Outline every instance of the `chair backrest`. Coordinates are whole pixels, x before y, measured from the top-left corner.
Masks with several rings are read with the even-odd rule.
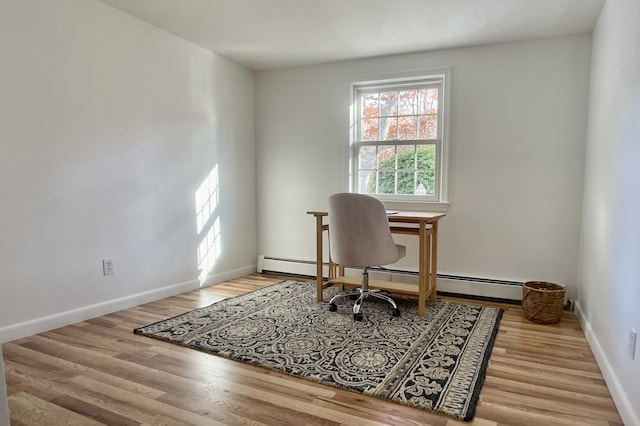
[[[378,199],[367,195],[354,193],[341,193],[332,195],[329,199],[329,237],[331,256],[332,260],[340,265],[363,267],[385,265],[396,262],[399,258],[399,252],[391,234],[385,207]]]

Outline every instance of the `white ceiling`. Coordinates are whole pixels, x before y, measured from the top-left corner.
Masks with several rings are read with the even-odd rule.
[[[383,55],[583,33],[592,31],[605,0],[101,0],[106,3],[205,48],[256,70],[277,68]]]

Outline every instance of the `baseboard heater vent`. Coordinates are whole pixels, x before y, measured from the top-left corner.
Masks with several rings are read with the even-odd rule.
[[[438,274],[438,292],[448,294],[487,299],[496,299],[514,301],[520,301],[522,296],[522,282],[508,280],[445,274]],[[257,269],[259,273],[276,273],[311,278],[316,278],[316,261],[291,259],[258,255]],[[376,267],[370,269],[370,279],[377,279],[418,284],[418,272],[414,270],[408,270]],[[349,276],[359,276],[360,270],[348,268],[345,274]],[[323,275],[326,279],[328,273],[328,263],[323,263]]]

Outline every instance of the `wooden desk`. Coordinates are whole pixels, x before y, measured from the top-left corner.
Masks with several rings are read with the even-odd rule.
[[[374,280],[369,280],[369,287],[388,290],[394,293],[417,295],[419,299],[418,315],[424,316],[427,296],[432,301],[436,301],[437,275],[437,242],[438,222],[446,213],[434,213],[401,211],[395,214],[388,215],[391,232],[408,235],[417,235],[419,239],[419,269],[418,286],[413,284]],[[361,277],[344,277],[344,266],[333,263],[329,252],[329,270],[327,282],[323,277],[323,232],[329,230],[329,225],[324,223],[324,217],[328,216],[328,212],[309,211],[306,213],[312,215],[316,218],[317,284],[317,301],[323,301],[323,290],[333,285],[340,285],[350,287],[359,287],[361,283]]]

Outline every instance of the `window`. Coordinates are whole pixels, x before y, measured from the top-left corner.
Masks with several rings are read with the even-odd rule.
[[[352,191],[375,195],[382,199],[393,201],[410,201],[441,202],[446,201],[444,176],[445,144],[445,87],[447,72],[437,75],[360,83],[353,84],[354,114],[351,152],[352,162]]]

